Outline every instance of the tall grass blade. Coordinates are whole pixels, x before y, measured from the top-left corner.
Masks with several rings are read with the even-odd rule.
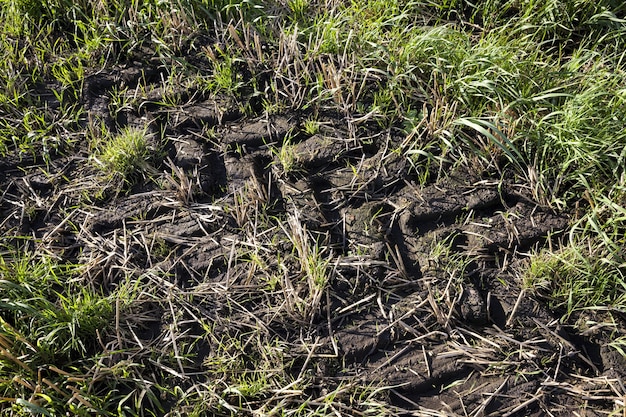
[[[496,125],[488,121],[476,118],[459,118],[453,122],[453,125],[467,127],[474,130],[478,133],[485,137],[494,145],[504,152],[504,154],[512,165],[513,165],[520,175],[526,175],[525,163],[525,159],[517,148]]]

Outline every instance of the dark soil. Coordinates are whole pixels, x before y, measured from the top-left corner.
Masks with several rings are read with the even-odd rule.
[[[420,185],[410,163],[398,150],[404,137],[394,130],[364,125],[351,134],[343,117],[321,114],[321,131],[311,137],[303,133],[303,120],[311,115],[295,113],[244,117],[234,99],[175,91],[181,105],[164,107],[158,67],[152,68],[130,66],[97,73],[86,79],[82,96],[86,124],[101,122],[113,132],[125,126],[147,126],[156,136],[160,152],[149,169],[127,183],[107,178],[91,164],[87,147],[80,143],[44,161],[37,156],[12,154],[0,159],[0,230],[5,242],[21,245],[24,236],[35,238],[32,250],[42,250],[61,261],[88,263],[90,279],[107,292],[131,275],[186,299],[178,305],[175,297],[145,303],[151,318],[127,323],[145,347],[158,343],[174,325],[187,335],[203,335],[194,323],[201,319],[215,324],[214,333],[236,335],[256,328],[265,340],[292,346],[294,374],[310,373],[322,393],[343,381],[388,387],[388,406],[414,413],[456,415],[603,415],[614,408],[610,384],[624,375],[624,359],[607,347],[608,337],[600,330],[584,333],[560,321],[560,316],[523,288],[520,276],[530,252],[550,244],[557,245],[559,235],[568,230],[569,218],[534,203],[528,193],[505,175],[474,172],[460,164],[431,184]],[[321,247],[330,279],[317,299],[304,283],[293,236],[298,230]],[[127,87],[133,95],[141,84],[148,93],[128,109],[111,113],[111,90]],[[217,336],[197,344],[194,363],[184,370],[190,374],[207,371],[206,357],[216,351]],[[294,164],[287,173],[279,156],[287,137]],[[297,298],[311,303],[300,310],[288,307]],[[314,347],[315,355],[297,351],[304,341]],[[273,273],[279,284],[266,289]]]

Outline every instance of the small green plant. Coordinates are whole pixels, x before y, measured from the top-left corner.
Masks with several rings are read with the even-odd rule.
[[[314,119],[308,119],[304,122],[303,131],[304,133],[310,136],[312,136],[320,132],[320,126],[321,126],[320,122]]]
[[[107,135],[100,143],[100,152],[94,159],[98,166],[106,173],[115,173],[120,175],[127,180],[134,174],[142,172],[147,169],[149,159],[153,156],[154,150],[150,149],[149,145],[148,136],[146,129],[127,127],[122,130],[119,134],[113,136]]]
[[[262,98],[262,104],[263,110],[268,116],[271,115],[280,114],[280,112],[285,110],[284,106],[282,105],[278,102],[269,100],[264,98],[263,100]]]
[[[216,85],[219,89],[226,91],[232,91],[236,88],[237,84],[237,73],[233,66],[233,61],[226,60],[226,61],[220,63],[216,63],[214,67],[214,71],[213,78]]]
[[[293,14],[296,19],[299,20],[303,19],[306,15],[307,11],[309,7],[309,0],[288,0],[288,6],[290,10]]]
[[[217,53],[212,48],[208,46],[203,49],[205,56],[212,61],[213,72],[211,76],[201,78],[201,82],[207,90],[211,91],[220,92],[231,94],[235,94],[239,88],[243,85],[242,76],[237,68],[240,61],[231,51],[221,49],[216,47]]]
[[[321,242],[312,238],[305,227],[300,221],[297,213],[288,218],[289,228],[284,230],[293,246],[300,266],[300,271],[303,275],[304,287],[300,289],[305,291],[300,294],[292,294],[289,301],[289,307],[294,313],[299,314],[306,320],[312,320],[318,312],[322,296],[331,278],[329,267],[331,256]],[[295,287],[290,276],[285,276],[282,287],[287,289]]]
[[[295,146],[292,142],[293,138],[289,135],[287,135],[279,148],[273,147],[272,153],[273,153],[278,166],[279,164],[284,174],[288,174],[296,172],[301,168],[298,161],[298,157]]]

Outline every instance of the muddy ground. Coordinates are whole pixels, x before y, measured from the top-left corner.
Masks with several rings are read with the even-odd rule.
[[[115,133],[125,126],[147,127],[155,152],[147,167],[128,182],[105,176],[94,163],[89,148],[83,140],[45,160],[39,155],[13,153],[0,159],[0,231],[6,243],[17,242],[27,250],[40,250],[62,261],[86,263],[89,282],[108,292],[130,277],[156,287],[103,342],[111,348],[128,349],[177,349],[172,339],[196,341],[189,349],[192,359],[175,367],[171,374],[190,386],[217,372],[212,367],[225,340],[246,340],[252,332],[260,342],[283,346],[283,361],[294,378],[305,375],[315,382],[310,398],[320,398],[343,383],[390,387],[383,395],[390,408],[414,415],[605,415],[619,405],[618,386],[626,371],[623,358],[608,347],[608,334],[601,326],[583,331],[573,325],[580,316],[561,324],[561,312],[549,311],[546,303],[524,288],[521,276],[529,252],[557,243],[572,221],[568,213],[556,213],[534,202],[529,192],[505,173],[481,172],[460,165],[432,175],[433,180],[421,185],[416,171],[400,150],[405,137],[400,130],[379,128],[376,124],[349,122],[349,116],[319,112],[319,132],[304,134],[304,121],[312,115],[289,112],[249,117],[233,99],[186,90],[175,91],[178,104],[165,107],[159,70],[144,66],[123,65],[87,76],[80,97],[83,128],[103,125]],[[309,256],[322,267],[324,283],[312,282],[302,258]],[[111,94],[124,88],[133,99],[129,106],[112,111]],[[40,99],[53,113],[59,110],[50,85],[39,88]],[[213,336],[206,336],[198,322],[210,324]],[[245,344],[242,351],[259,349]],[[24,244],[24,236],[35,238]]]

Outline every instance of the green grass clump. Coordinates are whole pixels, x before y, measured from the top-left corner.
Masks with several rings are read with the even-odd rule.
[[[622,311],[626,305],[626,257],[624,251],[626,244],[626,189],[622,183],[613,185],[607,193],[598,192],[595,196],[588,195],[592,207],[574,226],[570,232],[569,242],[560,249],[553,251],[544,251],[532,258],[525,276],[525,283],[543,298],[547,299],[552,308],[563,313],[564,318],[570,317],[575,312],[594,310]]]
[[[99,167],[106,173],[120,174],[124,179],[130,179],[130,177],[143,171],[147,168],[148,160],[153,156],[154,152],[149,146],[148,135],[145,129],[128,127],[123,129],[119,134],[113,136],[105,137],[100,144],[100,152],[94,159]]]
[[[169,352],[153,351],[135,346],[133,341],[141,327],[142,320],[151,320],[138,298],[146,283],[138,279],[128,277],[105,291],[92,279],[89,266],[72,264],[49,257],[31,254],[23,248],[4,247],[0,259],[0,414],[5,415],[84,416],[153,415],[164,410],[158,395],[170,395],[169,388],[157,385],[154,379],[159,370],[145,370],[151,359],[171,367]],[[158,380],[166,384],[167,377],[160,375]],[[127,334],[131,321],[136,327]]]
[[[11,404],[15,411],[29,411],[44,415],[53,415],[57,412],[62,413],[73,407],[66,404],[70,394],[64,384],[69,382],[72,376],[80,377],[82,371],[86,373],[92,364],[89,359],[98,349],[98,337],[105,334],[113,319],[113,304],[110,298],[88,287],[81,286],[76,280],[80,275],[80,267],[76,265],[59,263],[49,258],[24,255],[16,258],[0,256],[0,404]]]
[[[530,267],[526,272],[525,279],[526,285],[548,301],[549,306],[556,311],[562,313],[565,318],[570,317],[573,313],[585,310],[592,310],[601,306],[619,309],[626,304],[626,286],[624,260],[619,258],[613,253],[602,250],[592,249],[598,242],[590,241],[584,247],[580,241],[575,245],[569,245],[556,252],[544,252],[533,257]]]
[[[109,323],[112,311],[110,303],[105,297],[99,296],[89,289],[76,287],[72,293],[63,291],[73,286],[68,281],[80,272],[77,266],[58,264],[48,258],[36,259],[25,256],[21,259],[11,260],[0,259],[0,272],[3,297],[0,302],[5,313],[4,319],[12,324],[19,333],[27,336],[37,346],[38,356],[45,361],[67,360],[73,356],[86,354],[94,346],[96,331],[105,328]]]

